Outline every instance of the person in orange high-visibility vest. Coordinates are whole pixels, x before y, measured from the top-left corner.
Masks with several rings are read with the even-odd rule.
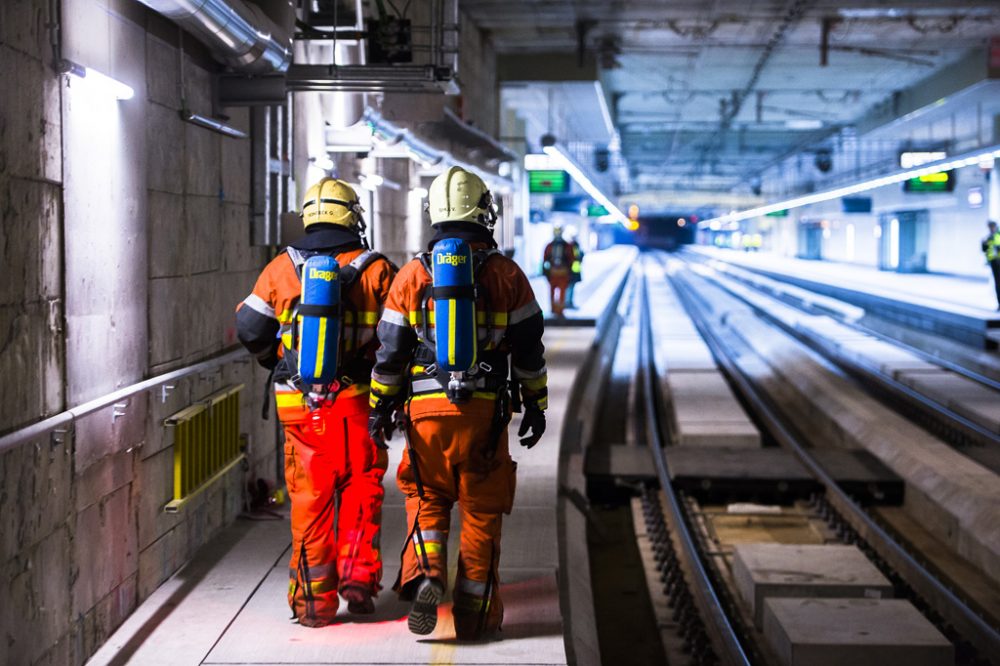
[[[572,278],[572,268],[575,258],[571,245],[563,239],[561,227],[556,226],[553,231],[554,239],[544,248],[543,259],[543,273],[549,282],[550,292],[551,312],[556,317],[563,318],[566,305],[566,301]]]
[[[292,548],[289,575],[288,602],[299,624],[318,628],[334,621],[339,605],[338,592],[348,603],[349,612],[359,614],[374,613],[373,598],[380,588],[382,561],[379,542],[387,453],[370,439],[367,426],[370,375],[377,346],[376,327],[396,268],[387,259],[365,246],[362,213],[356,192],[345,182],[325,177],[308,190],[301,210],[306,234],[266,265],[249,296],[237,307],[237,337],[262,365],[271,369],[278,417],[284,428],[285,478],[291,503]],[[339,266],[341,338],[336,379],[329,385],[304,385],[295,361],[301,351],[293,346],[302,284],[302,265],[313,255],[333,256]]]
[[[412,633],[428,634],[435,628],[438,606],[444,596],[448,581],[446,556],[452,506],[458,502],[462,524],[455,586],[452,594],[455,632],[460,641],[488,637],[499,631],[503,616],[499,572],[502,516],[512,510],[517,465],[509,455],[507,429],[514,399],[523,398],[524,413],[519,431],[522,446],[533,447],[544,433],[547,402],[547,376],[542,346],[543,318],[528,280],[518,265],[498,251],[491,232],[496,218],[489,190],[480,178],[455,166],[434,180],[429,190],[429,213],[436,233],[429,246],[465,243],[461,266],[471,257],[470,278],[474,275],[474,286],[439,286],[434,283],[433,251],[420,256],[403,266],[392,285],[378,330],[380,344],[372,377],[370,431],[376,441],[391,435],[395,422],[403,428],[407,446],[397,473],[398,485],[406,497],[408,528],[396,590],[402,599],[413,601],[407,622]],[[434,362],[443,345],[451,356],[457,342],[448,325],[436,329],[436,313],[452,317],[457,306],[453,300],[437,309],[434,297],[446,298],[463,294],[475,303],[472,325],[465,329],[477,352],[470,373],[446,372]]]

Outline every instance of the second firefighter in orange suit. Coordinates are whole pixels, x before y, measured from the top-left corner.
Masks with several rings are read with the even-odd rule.
[[[325,178],[308,190],[301,210],[306,234],[271,261],[261,274],[251,293],[236,311],[239,340],[267,367],[272,368],[277,414],[284,428],[285,478],[291,502],[292,551],[289,566],[288,602],[298,623],[316,628],[334,622],[339,606],[338,592],[348,603],[349,612],[362,614],[374,612],[373,598],[380,588],[382,565],[380,539],[383,478],[387,465],[386,451],[373,443],[368,434],[370,374],[377,345],[375,329],[396,268],[389,261],[364,247],[362,213],[355,190],[342,181]],[[302,288],[300,277],[304,261],[317,253],[335,257],[340,267],[341,335],[337,380],[329,386],[301,385],[296,365],[292,331]]]
[[[542,345],[543,317],[524,272],[512,261],[497,251],[492,235],[495,214],[490,194],[480,178],[455,166],[435,179],[429,191],[430,217],[436,231],[431,246],[443,239],[462,239],[473,252],[478,345],[476,371],[461,397],[449,391],[447,373],[437,372],[425,315],[433,323],[432,279],[423,255],[403,266],[392,286],[378,330],[381,345],[372,377],[371,435],[378,440],[392,433],[394,410],[403,410],[407,447],[397,473],[397,483],[406,497],[408,533],[402,548],[401,572],[394,588],[402,599],[413,601],[407,622],[412,633],[429,634],[435,627],[438,606],[447,588],[447,546],[452,505],[458,503],[462,522],[456,580],[452,596],[456,637],[464,641],[488,637],[500,629],[503,613],[499,575],[502,516],[512,510],[517,466],[509,455],[507,429],[511,415],[508,370],[521,391],[525,409],[519,434],[531,433],[520,442],[530,449],[544,432],[547,402],[546,371]]]
[[[570,244],[563,239],[561,227],[554,227],[554,240],[548,244],[544,250],[543,259],[543,273],[549,281],[550,289],[551,313],[557,317],[563,317],[568,292],[573,278],[572,269],[575,259],[575,255]]]

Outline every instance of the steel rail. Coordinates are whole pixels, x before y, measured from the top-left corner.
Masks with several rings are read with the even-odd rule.
[[[855,531],[921,596],[965,639],[977,649],[981,655],[996,664],[1000,654],[1000,633],[974,611],[959,597],[932,574],[875,521],[869,514],[841,489],[837,483],[809,453],[796,436],[782,421],[775,409],[727,354],[726,346],[712,328],[707,326],[689,286],[681,281],[669,277],[689,313],[693,314],[692,320],[711,350],[716,360],[741,393],[757,420],[780,445],[793,452],[802,463],[824,486],[827,500]]]
[[[112,406],[136,394],[177,381],[191,375],[212,370],[232,362],[251,360],[245,349],[237,348],[219,356],[150,378],[87,402],[0,437],[0,453],[27,443],[45,434],[67,429],[77,420],[95,412]]]
[[[666,458],[663,452],[665,440],[660,419],[661,409],[657,388],[652,326],[646,274],[644,269],[638,295],[640,301],[639,315],[640,321],[639,368],[643,375],[643,384],[648,437],[662,491],[667,501],[669,512],[668,518],[680,546],[679,553],[686,561],[687,567],[694,580],[690,588],[697,601],[706,630],[715,638],[713,642],[717,656],[725,664],[736,666],[750,666],[750,662],[729,619],[699,554],[698,549],[687,525],[679,498],[673,489]]]

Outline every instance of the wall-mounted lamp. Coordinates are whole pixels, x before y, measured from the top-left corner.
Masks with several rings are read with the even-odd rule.
[[[92,68],[82,66],[72,61],[64,59],[60,63],[59,72],[72,75],[86,82],[87,86],[104,93],[119,100],[131,99],[134,95],[134,90],[129,86]]]
[[[216,119],[194,113],[187,109],[181,109],[179,112],[181,119],[186,122],[218,133],[231,138],[235,138],[244,139],[249,137],[248,133],[226,124]]]
[[[309,160],[311,164],[320,169],[327,172],[333,171],[335,167],[333,160],[326,156],[320,157],[311,157]]]

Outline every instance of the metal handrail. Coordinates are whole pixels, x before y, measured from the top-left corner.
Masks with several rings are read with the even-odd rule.
[[[236,361],[249,360],[247,353],[241,346],[216,357],[153,377],[87,402],[42,420],[24,428],[0,437],[0,453],[27,443],[44,434],[64,430],[76,420],[117,403],[139,393],[179,380],[191,375],[207,371]]]

